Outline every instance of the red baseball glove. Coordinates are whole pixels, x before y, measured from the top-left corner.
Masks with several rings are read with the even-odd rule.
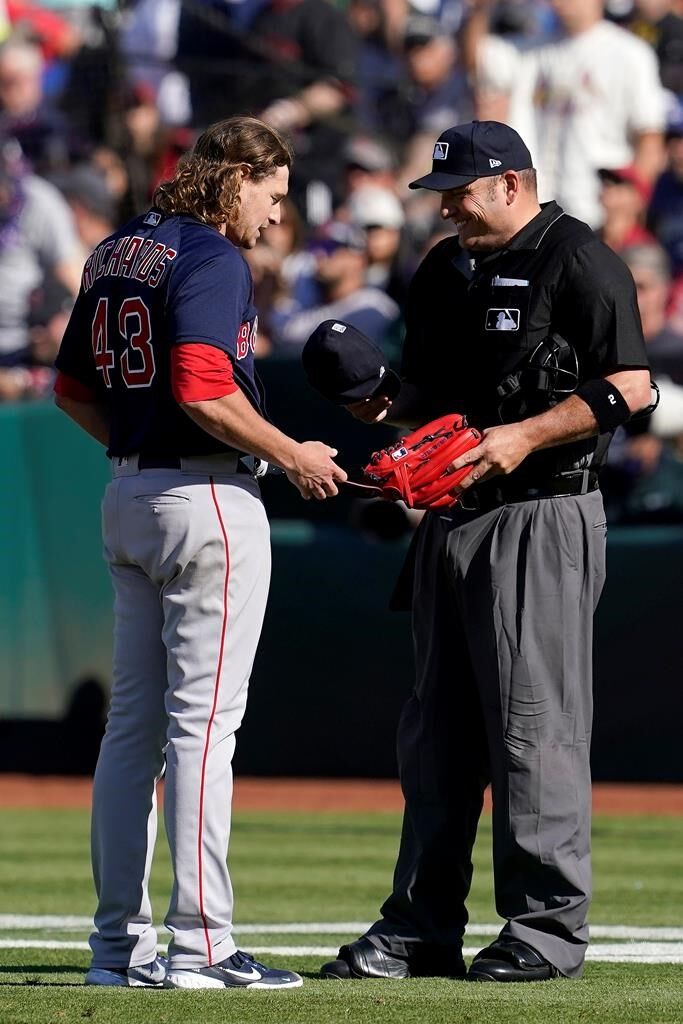
[[[390,500],[403,500],[409,508],[428,509],[452,507],[460,496],[452,492],[471,470],[471,466],[466,466],[454,472],[449,469],[453,461],[465,452],[481,443],[482,435],[477,429],[468,427],[464,416],[452,413],[429,422],[392,445],[373,454],[363,473],[366,481],[380,490],[383,496]]]

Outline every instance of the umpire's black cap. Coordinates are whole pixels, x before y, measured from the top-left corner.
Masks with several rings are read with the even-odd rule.
[[[326,320],[315,329],[308,339],[302,351],[302,363],[310,384],[326,398],[337,404],[345,405],[379,395],[394,398],[400,389],[401,381],[397,374],[387,367],[387,360],[382,351],[372,340],[350,324],[343,321]]]
[[[438,191],[444,191],[466,185],[479,178],[501,174],[509,170],[523,170],[533,167],[533,162],[529,150],[517,132],[507,125],[494,121],[474,121],[447,129],[441,135],[434,146],[432,172],[410,183],[410,189],[423,188]]]

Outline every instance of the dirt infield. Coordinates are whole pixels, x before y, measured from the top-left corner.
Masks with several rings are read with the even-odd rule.
[[[236,810],[298,811],[307,812],[400,811],[403,805],[398,782],[391,780],[283,779],[245,778],[236,780],[234,806]],[[0,807],[44,808],[49,807],[89,807],[92,783],[89,778],[46,777],[8,774],[0,776]],[[683,786],[660,784],[626,784],[598,783],[593,790],[594,813],[619,815],[638,814],[674,816],[683,815]],[[491,805],[487,794],[487,809]]]

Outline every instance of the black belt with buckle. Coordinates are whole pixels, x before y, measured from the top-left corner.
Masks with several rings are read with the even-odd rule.
[[[559,474],[538,487],[520,487],[502,480],[493,480],[478,487],[469,488],[464,491],[456,507],[468,511],[486,512],[507,504],[550,498],[585,494],[597,490],[599,485],[598,475],[596,471],[582,470]]]

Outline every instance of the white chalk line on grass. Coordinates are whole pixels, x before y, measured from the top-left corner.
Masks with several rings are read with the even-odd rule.
[[[332,935],[360,935],[370,927],[369,922],[348,922],[255,923],[237,924],[233,928],[237,935],[259,934]],[[93,926],[92,918],[81,916],[0,914],[0,931],[47,929],[58,931],[90,931]],[[590,925],[591,938],[655,941],[683,941],[683,927],[649,927],[625,925]],[[500,930],[502,922],[486,924],[471,924],[467,926],[466,936],[495,936]]]
[[[0,930],[53,929],[57,931],[81,930],[90,930],[93,926],[92,917],[68,915],[34,915],[0,914]]]
[[[643,942],[638,943],[604,944],[593,944],[588,948],[586,959],[593,962],[632,963],[660,963],[683,964],[683,945],[676,943]],[[314,956],[322,958],[331,958],[337,955],[337,946],[281,946],[250,946],[250,952],[254,954],[279,955],[292,957],[305,956]],[[0,943],[0,949],[40,949],[89,951],[88,942],[49,940],[14,940],[2,939]],[[463,953],[466,957],[473,956],[480,947],[464,947]],[[159,951],[163,953],[166,947],[159,946]]]

